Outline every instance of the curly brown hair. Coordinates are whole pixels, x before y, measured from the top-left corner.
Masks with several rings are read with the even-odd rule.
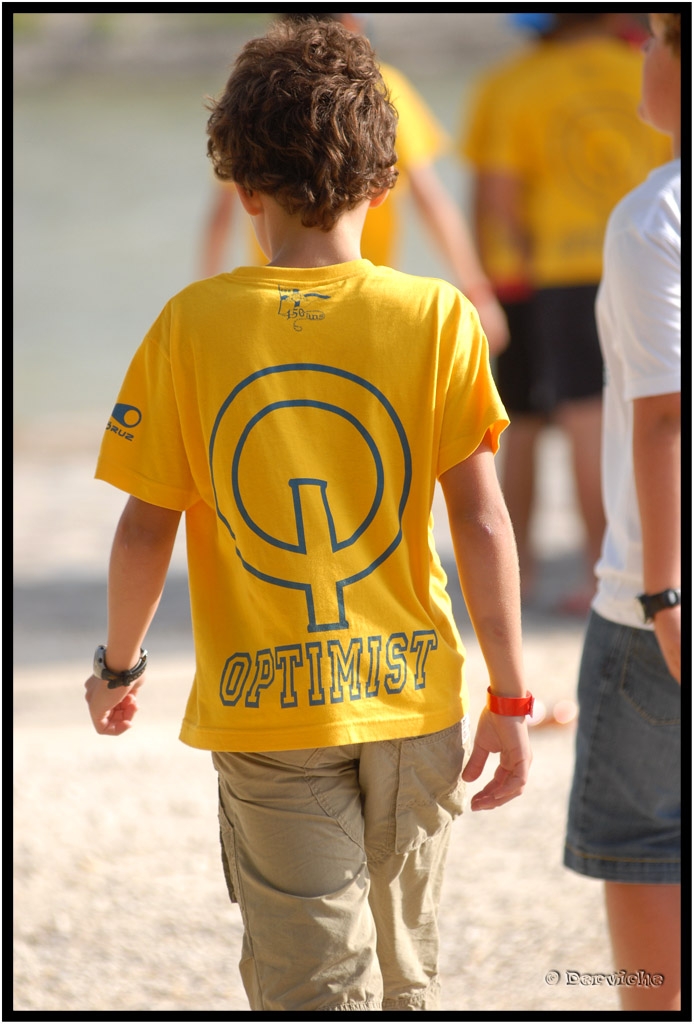
[[[673,13],[658,12],[651,14],[651,18],[660,22],[663,27],[664,39],[667,44],[675,56],[681,56],[681,14]]]
[[[301,224],[330,231],[341,214],[395,184],[397,176],[394,146],[397,118],[371,46],[364,36],[352,33],[336,22],[311,21],[299,24],[275,23],[264,36],[251,40],[241,49],[222,96],[209,102],[208,138],[207,150],[217,177],[272,196],[289,214],[301,214]]]

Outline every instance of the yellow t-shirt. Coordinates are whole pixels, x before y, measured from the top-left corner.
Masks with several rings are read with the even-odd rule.
[[[393,103],[398,113],[398,122],[395,147],[399,177],[386,202],[368,212],[362,235],[361,255],[377,265],[397,267],[400,242],[403,204],[408,190],[408,180],[411,169],[422,164],[432,163],[444,154],[451,144],[448,136],[412,85],[401,72],[387,64],[380,64],[381,72]]]
[[[451,144],[449,137],[407,78],[396,69],[386,64],[381,64],[380,68],[392,101],[398,113],[398,123],[395,148],[397,156],[398,180],[384,203],[368,211],[361,240],[361,255],[376,265],[397,266],[401,234],[402,207],[408,188],[408,177],[411,169],[418,165],[435,161],[449,149]],[[262,265],[268,262],[255,238],[252,227],[249,227],[251,262]]]
[[[216,750],[257,750],[313,747],[425,734],[454,724],[467,709],[463,651],[433,539],[431,509],[436,477],[473,453],[488,433],[495,451],[507,420],[490,374],[487,345],[473,306],[449,283],[409,276],[360,260],[321,269],[243,268],[191,285],[169,301],[133,358],[104,436],[96,475],[146,502],[186,512],[187,555],[196,657],[195,677],[180,736],[191,746]]]
[[[643,123],[636,114],[640,97],[642,58],[633,47],[617,39],[591,38],[572,42],[541,42],[492,74],[482,86],[465,138],[460,142],[460,152],[479,171],[498,171],[516,176],[523,185],[523,217],[532,239],[534,284],[540,287],[598,283],[602,270],[602,248],[607,219],[615,204],[653,169],[671,158],[671,140]],[[514,274],[511,257],[500,248],[491,254],[489,271],[496,279]]]
[[[525,48],[485,75],[477,84],[463,124],[458,142],[458,152],[463,161],[469,163],[479,174],[500,170],[497,152],[500,143],[495,133],[504,131],[503,110],[515,83],[539,56],[543,44],[538,42],[529,48]],[[484,234],[481,241],[486,271],[494,283],[521,280],[525,277],[525,266],[523,258],[506,244],[506,235],[496,231],[495,226],[484,220],[477,226]],[[526,210],[520,210],[521,218],[526,219]]]

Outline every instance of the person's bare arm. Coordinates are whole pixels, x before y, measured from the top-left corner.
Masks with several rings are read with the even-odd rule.
[[[643,539],[643,571],[645,593],[657,593],[670,588],[680,588],[681,580],[681,398],[679,392],[637,399],[634,401],[633,454],[635,479]],[[677,606],[657,613],[654,619],[655,634],[668,667],[674,678],[681,682],[681,608]]]
[[[532,290],[531,262],[532,258],[532,240],[525,226],[522,213],[522,181],[517,176],[501,171],[480,171],[476,176],[473,187],[473,219],[476,242],[482,263],[486,268],[489,264],[489,252],[491,247],[502,249],[507,255],[510,276],[504,280],[494,280],[495,291],[501,300],[515,301],[529,296]]]
[[[217,186],[215,192],[211,208],[204,230],[202,240],[202,248],[201,269],[203,277],[210,277],[222,272],[224,257],[229,240],[234,218],[234,207],[237,200],[234,188]]]
[[[434,241],[453,270],[456,285],[470,300],[476,308],[489,344],[490,353],[494,355],[505,348],[509,339],[508,327],[505,315],[496,297],[478,256],[473,240],[462,213],[445,187],[434,167],[429,164],[421,164],[409,169],[408,178],[414,202]]]
[[[115,531],[109,567],[107,659],[108,668],[115,672],[125,671],[137,663],[145,635],[160,601],[172,553],[181,513],[149,504],[130,496]],[[144,676],[127,688],[109,689],[106,682],[92,675],[85,683],[86,696],[92,721],[97,732],[110,735],[119,735],[130,727],[137,706],[134,695],[144,680]]]
[[[502,697],[526,697],[522,652],[519,569],[512,527],[498,481],[492,451],[485,440],[474,454],[442,475],[441,484],[447,507],[458,572],[465,601],[488,670],[492,694]],[[525,718],[495,715],[485,707],[480,715],[472,754],[462,776],[468,782],[479,777],[490,753],[500,753],[499,763],[492,781],[472,798],[472,810],[495,808],[521,794],[526,783],[532,757]]]

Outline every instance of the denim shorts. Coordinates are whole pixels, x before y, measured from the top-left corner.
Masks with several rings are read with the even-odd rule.
[[[681,689],[668,670],[652,630],[625,627],[591,613],[583,648],[578,687],[579,716],[576,743],[576,764],[570,797],[564,859],[565,866],[583,875],[615,882],[650,884],[678,884],[680,880],[681,820]]]

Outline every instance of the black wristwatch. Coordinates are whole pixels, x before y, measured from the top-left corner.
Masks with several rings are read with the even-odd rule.
[[[93,666],[93,674],[98,678],[107,681],[108,688],[113,689],[122,686],[126,687],[132,684],[144,673],[147,663],[147,651],[141,648],[140,657],[136,665],[130,669],[119,672],[114,672],[107,667],[105,659],[106,651],[106,645],[98,645],[95,652]]]
[[[655,614],[659,611],[677,606],[681,604],[681,589],[671,588],[655,594],[644,594],[638,595],[637,599],[641,606],[645,623],[653,621]]]

